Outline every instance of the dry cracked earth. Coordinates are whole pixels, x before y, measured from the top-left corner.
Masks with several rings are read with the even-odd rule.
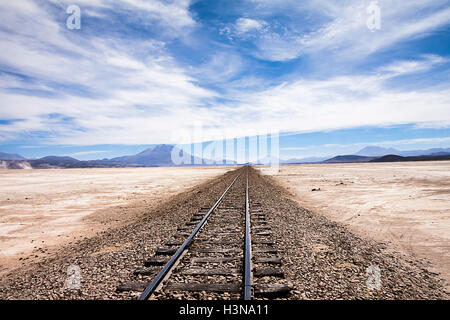
[[[256,170],[250,169],[249,176],[250,207],[252,202],[258,202],[271,228],[276,247],[283,263],[282,267],[292,293],[285,299],[449,299],[449,294],[443,289],[443,283],[438,274],[430,272],[425,261],[418,261],[388,249],[386,244],[361,238],[352,233],[342,225],[301,207],[291,199],[289,193],[269,177],[260,175]],[[232,171],[175,196],[155,209],[144,212],[127,225],[107,230],[93,237],[65,246],[46,259],[14,270],[0,279],[0,299],[136,299],[140,293],[115,291],[118,285],[140,279],[132,271],[142,267],[144,260],[154,255],[157,248],[162,247],[165,241],[177,232],[177,227],[183,225],[201,208],[212,206],[236,175],[236,171]],[[81,285],[79,290],[72,290],[66,286],[67,270],[73,264],[81,269]],[[379,282],[373,282],[373,276],[367,269],[379,271]],[[200,295],[198,299],[209,299],[208,295]]]

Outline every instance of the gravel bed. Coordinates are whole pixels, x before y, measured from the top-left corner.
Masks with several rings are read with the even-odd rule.
[[[245,220],[245,181],[242,175],[236,182],[225,197],[222,202],[211,215],[202,229],[197,235],[192,244],[168,281],[167,284],[179,283],[184,284],[236,284],[240,285],[242,282],[242,262],[224,263],[207,263],[197,266],[191,263],[192,259],[199,258],[238,258],[243,259],[243,244]],[[163,286],[162,290],[154,297],[157,299],[178,299],[195,300],[200,299],[204,300],[219,299],[238,299],[242,298],[240,293],[220,293],[184,291],[175,292]],[[212,276],[208,275],[187,275],[183,272],[192,268],[223,270],[228,270],[233,269],[238,270],[238,275],[216,275]],[[236,249],[241,252],[213,252],[221,249]],[[195,250],[212,249],[212,252],[199,252]],[[230,234],[225,237],[220,234],[225,232]],[[221,242],[226,242],[223,244],[216,244]]]

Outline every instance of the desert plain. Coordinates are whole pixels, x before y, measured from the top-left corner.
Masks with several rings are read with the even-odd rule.
[[[95,234],[108,228],[113,228],[127,223],[138,215],[150,210],[170,197],[194,186],[208,179],[222,174],[231,169],[226,167],[174,167],[158,168],[147,168],[66,169],[34,170],[0,170],[0,275],[13,269],[41,259],[50,254],[60,246]]]
[[[292,198],[305,208],[323,215],[332,220],[343,223],[353,232],[360,236],[388,243],[389,248],[427,262],[430,270],[440,274],[444,280],[446,288],[450,290],[450,160],[429,162],[365,163],[280,165],[280,172],[272,177],[292,194]]]
[[[235,168],[231,167],[179,168],[66,169],[48,170],[0,170],[0,276],[16,268],[23,267],[46,257],[63,245],[96,235],[103,230],[127,224],[138,215],[149,211],[171,197]],[[290,197],[302,207],[344,224],[351,231],[360,236],[387,243],[390,249],[425,261],[431,270],[442,275],[448,291],[450,279],[450,161],[434,162],[282,165],[278,173],[270,177],[288,191]]]

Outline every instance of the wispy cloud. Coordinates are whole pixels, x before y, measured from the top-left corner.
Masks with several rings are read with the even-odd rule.
[[[56,23],[43,7],[38,6],[34,1],[21,1],[21,8],[1,4],[4,10],[0,16],[17,28],[14,37],[8,37],[0,31],[0,60],[4,70],[13,73],[25,74],[29,78],[27,86],[21,85],[22,89],[32,89],[34,85],[51,90],[55,95],[37,96],[31,93],[25,94],[8,90],[20,85],[21,79],[3,74],[1,84],[5,90],[0,93],[0,119],[20,118],[24,120],[1,128],[2,136],[11,137],[37,131],[46,132],[46,141],[55,143],[94,144],[100,141],[111,143],[146,143],[150,140],[160,140],[168,132],[158,131],[167,126],[173,127],[174,118],[195,109],[202,100],[213,97],[214,93],[197,85],[192,77],[175,63],[172,56],[164,50],[164,42],[148,39],[133,42],[123,39],[86,35],[82,46],[75,45],[80,39],[75,33],[65,30],[62,23]],[[188,3],[179,0],[171,5],[161,5],[139,1],[124,1],[134,7],[153,13],[164,22],[174,15],[183,15],[182,10]],[[105,8],[113,2],[95,2],[89,4]],[[55,118],[54,114],[62,115]],[[173,8],[178,4],[180,8]]]
[[[263,1],[257,1],[259,8],[259,12],[263,15],[275,16],[274,12],[285,17],[283,24],[284,28],[279,28],[277,18],[273,18],[264,32],[255,41],[258,50],[253,53],[264,59],[275,61],[285,61],[295,59],[303,55],[321,52],[334,52],[334,59],[364,59],[366,56],[384,49],[395,43],[427,36],[429,32],[448,24],[450,20],[450,9],[446,0],[406,1],[392,1],[384,0],[376,1],[381,8],[382,24],[381,30],[375,33],[371,32],[366,25],[368,17],[366,10],[370,2],[357,0],[349,0],[338,2],[330,0],[318,1],[307,1],[300,3],[296,1]],[[299,13],[300,19],[287,19],[294,13]],[[304,17],[304,12],[315,18]]]
[[[242,4],[247,11],[231,10],[233,14],[205,16],[205,12],[195,7],[206,3],[185,0],[163,1],[126,0],[76,1],[82,9],[83,28],[72,32],[65,27],[65,8],[73,2],[68,0],[42,2],[30,0],[0,2],[0,120],[20,119],[0,125],[0,141],[31,140],[41,143],[78,145],[179,143],[190,137],[174,137],[174,132],[183,129],[189,132],[197,121],[204,124],[204,140],[214,139],[228,133],[256,134],[266,129],[301,132],[408,123],[426,126],[450,126],[450,108],[449,83],[438,77],[440,71],[449,69],[449,54],[440,50],[377,58],[376,54],[388,50],[395,51],[402,42],[420,39],[450,22],[450,11],[444,0],[406,1],[379,1],[382,12],[382,29],[371,33],[366,26],[366,2],[351,0],[339,4],[334,1],[247,1]],[[412,88],[395,84],[400,78],[417,77],[421,74],[432,82]],[[363,68],[360,62],[365,59],[376,61]],[[315,71],[328,67],[325,73],[315,77]]]
[[[225,116],[219,119],[224,127],[254,126],[254,128],[271,128],[283,131],[297,131],[307,132],[363,126],[373,126],[420,122],[431,123],[446,123],[450,126],[450,97],[447,93],[448,87],[429,88],[415,91],[405,91],[394,89],[389,89],[389,82],[396,77],[436,67],[445,60],[434,56],[427,56],[413,62],[400,61],[380,68],[371,74],[336,77],[324,80],[299,80],[240,96],[240,102],[233,105],[220,105],[211,109],[217,113],[224,111]]]

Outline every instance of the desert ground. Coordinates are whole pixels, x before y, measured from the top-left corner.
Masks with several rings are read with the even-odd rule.
[[[292,198],[305,208],[323,215],[332,220],[343,223],[352,231],[361,236],[388,243],[390,248],[429,262],[430,269],[441,274],[446,283],[447,291],[450,287],[450,161],[438,162],[366,163],[356,164],[313,164],[280,166],[280,172],[272,177],[292,193]]]
[[[209,179],[222,174],[231,169],[226,167],[202,167],[186,168],[139,168],[93,169],[31,170],[0,170],[0,275],[10,270],[39,260],[50,254],[61,245],[68,244],[77,240],[89,237],[103,230],[125,224],[144,212],[150,210],[170,197]]]
[[[0,299],[136,299],[160,270],[160,266],[147,267],[147,259],[160,257],[161,248],[173,249],[175,241],[186,238],[186,227],[192,228],[193,217],[213,205],[242,168],[176,168],[15,171],[1,172],[3,176],[1,189],[5,190],[1,204],[3,235],[1,242],[3,272],[0,276]],[[249,171],[249,192],[250,210],[265,213],[264,231],[255,233],[255,246],[268,244],[256,244],[259,235],[273,240],[273,248],[265,248],[257,254],[277,255],[290,292],[286,299],[448,299],[438,275],[428,269],[433,268],[437,271],[445,269],[445,239],[447,235],[440,229],[447,221],[441,217],[438,227],[433,223],[447,211],[443,206],[423,204],[423,215],[435,209],[438,213],[430,220],[407,216],[402,220],[396,217],[419,207],[401,203],[404,185],[393,182],[391,175],[401,176],[403,180],[416,176],[427,181],[441,177],[448,165],[444,163],[427,164],[419,162],[413,170],[410,164],[282,166],[279,176],[262,176],[253,167]],[[422,245],[427,244],[434,250],[442,250],[441,258],[433,261],[430,253],[421,255],[411,252],[401,253],[401,240],[396,240],[391,233],[401,234],[405,228],[415,236],[421,232]],[[353,210],[349,203],[369,205],[355,214],[374,216],[359,227],[350,223],[352,219],[333,221]],[[224,212],[234,205],[243,207],[245,186],[243,175],[231,191],[238,197],[224,199]],[[369,288],[368,268],[374,265],[381,271],[380,287]],[[76,289],[68,287],[69,269],[74,266],[80,269],[80,286]],[[423,196],[423,188],[436,190],[437,186],[421,186],[411,185],[408,195]],[[388,208],[379,212],[380,227],[374,228],[377,212],[370,212],[370,206],[382,207]],[[313,197],[335,189],[335,193],[323,198],[315,208]],[[207,300],[216,296],[201,291],[191,297]],[[208,276],[208,282],[219,283],[230,280],[221,276]],[[188,274],[186,280],[195,282],[206,280]],[[328,201],[343,196],[341,207]],[[395,230],[390,233],[381,228],[383,222]],[[312,197],[307,201],[299,195],[302,191]],[[186,293],[175,293],[177,299],[187,298]],[[358,189],[365,190],[361,200],[357,198]],[[221,257],[230,253],[215,253],[209,257]],[[272,278],[263,277],[257,281],[272,282]],[[181,273],[176,273],[175,282],[180,280]],[[228,292],[220,297],[227,299],[231,298]],[[220,222],[222,217],[219,211],[215,213]],[[415,249],[418,243],[409,243]]]

